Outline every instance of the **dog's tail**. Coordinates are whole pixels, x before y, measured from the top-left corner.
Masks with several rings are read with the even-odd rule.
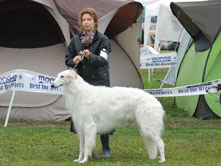
[[[147,106],[141,106],[139,107],[138,107],[135,113],[135,117],[138,125],[139,125],[140,129],[140,133],[144,140],[149,156],[150,159],[156,159],[157,157],[158,150],[159,150],[163,151],[164,147],[164,144],[160,137],[161,137],[161,133],[163,129],[163,120],[164,112],[161,107],[156,106],[155,108],[150,108]]]

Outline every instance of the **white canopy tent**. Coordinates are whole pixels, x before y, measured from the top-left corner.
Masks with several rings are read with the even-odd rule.
[[[174,16],[171,11],[169,6],[172,1],[173,0],[157,0],[153,1],[141,0],[137,0],[139,1],[144,5],[145,9],[145,19],[143,29],[144,27],[144,46],[145,46],[149,45],[148,40],[151,24],[151,17],[156,16],[157,16],[157,20],[155,34],[155,40],[154,47],[156,51],[159,45],[159,41],[164,40],[162,41],[167,41],[180,42],[182,38],[182,33],[183,29],[181,25]]]
[[[170,3],[173,2],[178,2],[199,1],[207,1],[205,0],[135,0],[137,1],[143,4],[143,5],[145,9],[145,19],[143,27],[144,29],[144,46],[146,46],[151,43],[148,43],[148,38],[150,30],[151,22],[151,17],[156,16],[157,16],[156,32],[155,41],[155,49],[156,51],[159,45],[159,41],[166,41],[181,42],[182,39],[185,33],[183,27],[172,13],[170,7]]]
[[[170,4],[171,2],[184,1],[203,1],[201,0],[150,0],[152,1],[146,0],[136,0],[143,4],[145,8],[145,20],[143,24],[144,36],[144,46],[148,47],[147,46],[151,43],[148,43],[150,35],[153,34],[153,30],[149,30],[151,29],[151,17],[156,16],[157,16],[157,20],[155,32],[155,37],[154,50],[159,51],[160,40],[161,42],[166,41],[162,43],[165,43],[169,41],[172,42],[179,42],[179,43],[183,40],[184,36],[187,32],[172,13],[171,9],[170,8]],[[173,85],[176,83],[174,82],[176,75],[177,71],[176,66],[170,68],[166,76],[165,77],[161,86],[162,87],[164,83],[167,83]],[[150,81],[150,76],[148,80]],[[179,58],[176,59],[179,60]],[[176,62],[179,63],[179,61]]]

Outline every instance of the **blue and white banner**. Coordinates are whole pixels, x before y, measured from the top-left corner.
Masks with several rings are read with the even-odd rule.
[[[13,70],[6,73],[0,75],[0,94],[4,93],[9,90],[19,91],[34,92],[42,93],[55,94],[63,94],[63,89],[62,87],[56,88],[51,88],[51,84],[54,80],[55,78],[54,77],[39,73],[31,71],[20,69],[16,69],[18,70]],[[153,89],[144,89],[144,91],[156,97],[165,97],[184,96],[199,95],[208,94],[206,90],[216,86],[221,83],[221,79],[211,81],[197,84],[171,88]]]
[[[168,68],[172,66],[174,66],[176,65],[176,61],[177,53],[175,52],[169,52],[171,53],[155,54],[148,54],[150,55],[145,54],[141,54],[140,57],[140,69],[157,68]]]
[[[0,75],[0,94],[4,93],[9,90],[21,91],[34,92],[42,93],[59,94],[63,94],[63,90],[62,87],[56,88],[51,88],[51,84],[54,80],[56,78],[43,74],[39,73],[21,69],[16,69],[18,70],[13,70],[6,73]]]
[[[191,85],[184,86],[180,87],[171,88],[153,89],[144,89],[145,92],[147,92],[156,97],[166,97],[183,96],[199,95],[208,94],[206,91],[206,90],[211,88],[214,87],[215,87],[219,84],[221,84],[221,79],[217,79],[219,80],[215,80],[207,82]]]

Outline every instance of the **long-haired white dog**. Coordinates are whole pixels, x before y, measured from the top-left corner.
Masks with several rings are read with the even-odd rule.
[[[157,159],[158,149],[160,153],[160,162],[165,162],[164,147],[164,143],[161,137],[161,133],[164,127],[163,119],[164,115],[164,111],[159,101],[151,95],[139,89],[122,87],[115,87],[93,86],[84,81],[74,70],[66,70],[58,74],[51,86],[56,88],[63,85],[63,88],[66,100],[66,105],[74,122],[76,130],[80,139],[80,149],[79,158],[75,162],[83,163],[87,161],[89,156],[91,156],[96,143],[96,134],[106,133],[128,121],[129,120],[135,120],[139,127],[140,133],[143,138],[149,154],[149,159]]]
[[[212,94],[216,94],[214,93],[221,94],[221,84],[219,84],[215,86],[206,90],[207,93]]]

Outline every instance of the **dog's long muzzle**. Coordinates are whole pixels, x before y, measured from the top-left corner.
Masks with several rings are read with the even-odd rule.
[[[56,88],[54,84],[55,83],[51,83],[51,88]]]
[[[53,83],[51,83],[51,88],[59,88],[57,87],[63,86],[63,84],[57,85],[56,85]]]
[[[57,88],[64,85],[63,84],[63,83],[58,81],[55,81],[51,82],[51,88]]]

